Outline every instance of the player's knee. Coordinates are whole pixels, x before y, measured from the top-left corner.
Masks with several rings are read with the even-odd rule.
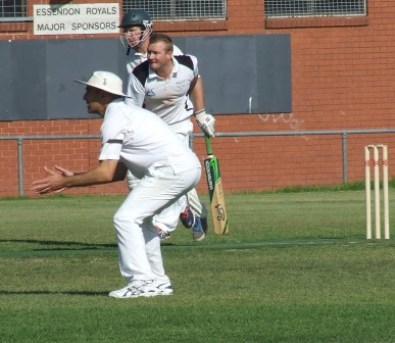
[[[122,228],[128,228],[132,226],[139,225],[141,225],[142,221],[133,211],[126,211],[121,209],[117,211],[113,217],[113,221],[114,225],[117,229]]]
[[[115,227],[118,228],[122,227],[127,223],[128,219],[127,217],[120,212],[118,210],[113,217],[113,222]]]

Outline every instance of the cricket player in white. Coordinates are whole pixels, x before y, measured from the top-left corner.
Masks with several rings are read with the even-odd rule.
[[[181,206],[181,199],[198,183],[201,173],[200,163],[195,154],[186,146],[179,139],[164,122],[151,112],[136,106],[126,105],[123,100],[125,96],[122,91],[122,80],[112,72],[96,71],[88,81],[76,81],[87,85],[84,96],[89,112],[98,114],[104,118],[101,128],[102,146],[99,157],[100,164],[95,168],[87,172],[76,174],[57,165],[53,170],[45,168],[49,176],[33,183],[36,193],[41,194],[63,191],[64,189],[118,181],[124,179],[128,169],[141,180],[127,197],[115,214],[114,221],[118,245],[120,270],[127,283],[126,287],[110,292],[109,296],[117,298],[129,298],[172,294],[173,290],[169,279],[164,270],[159,237],[157,233],[156,218],[163,212],[174,213],[171,231],[177,224]]]
[[[128,61],[126,67],[130,78],[134,69],[140,64],[148,59],[148,46],[152,33],[153,23],[149,15],[143,9],[134,9],[128,11],[123,17],[120,26],[123,30],[122,41],[127,50],[127,57]],[[206,209],[199,199],[195,189],[188,193],[185,210],[181,213],[180,218],[185,227],[192,228],[192,235],[194,240],[197,241],[204,239],[207,228],[207,213]],[[197,112],[203,124],[202,129],[207,128],[206,134],[214,137],[214,125],[215,119],[210,115],[206,115],[204,111],[200,111],[204,108],[203,88],[202,81],[198,75],[194,80],[189,92],[192,96],[194,100],[194,105],[189,99],[189,93],[187,103],[180,106],[188,106],[188,116],[193,115],[193,105],[200,110],[195,112]],[[180,125],[176,126],[173,122],[185,119],[185,111],[181,112],[181,118],[174,118],[180,114],[180,109],[173,114],[173,118],[161,116],[172,128],[176,132],[186,145],[190,145],[190,139],[193,129],[192,121],[184,121],[184,126]],[[167,99],[166,96],[174,98],[175,94],[167,93],[162,100],[163,108],[167,107],[168,112],[172,111],[176,108],[172,100]],[[130,172],[127,176],[129,189],[132,189],[136,183],[136,180]],[[182,55],[181,50],[172,43],[172,52],[174,56]],[[161,232],[162,238],[166,238],[170,236],[170,232]],[[184,95],[182,93],[178,103],[184,102]],[[165,225],[167,219],[163,216],[161,219]],[[154,108],[150,109],[159,115]],[[143,105],[140,101],[139,106]]]

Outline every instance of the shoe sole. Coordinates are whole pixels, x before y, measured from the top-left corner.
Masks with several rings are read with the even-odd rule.
[[[203,233],[200,237],[196,238],[197,237],[193,236],[193,240],[197,242],[201,241],[205,239],[205,234]]]
[[[142,297],[154,297],[160,295],[162,295],[162,293],[146,293],[137,295],[123,296],[109,295],[111,294],[107,295],[112,298],[119,299],[126,299]]]
[[[165,235],[167,236],[159,237],[161,241],[163,241],[171,238],[171,235]]]

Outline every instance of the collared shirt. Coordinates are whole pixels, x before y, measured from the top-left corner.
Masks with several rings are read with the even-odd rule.
[[[131,48],[131,53],[127,56],[127,60],[126,67],[128,75],[130,75],[134,69],[136,67],[143,62],[147,60],[147,53],[142,53],[135,51]],[[173,54],[174,56],[183,54],[182,52],[177,46],[173,45]]]
[[[153,113],[139,107],[127,105],[120,98],[110,103],[107,107],[101,128],[102,148],[99,156],[99,160],[106,160],[111,159],[121,161],[136,177],[141,178],[145,175],[151,166],[170,166],[175,172],[179,172],[200,167],[200,163],[196,156],[188,147],[184,145],[168,126]]]
[[[193,113],[193,106],[188,95],[192,82],[198,75],[197,57],[190,55],[183,55],[181,56],[173,56],[173,69],[171,74],[168,79],[163,79],[156,74],[149,66],[149,62],[146,61],[134,69],[128,80],[127,94],[130,98],[126,98],[126,103],[144,107],[156,114],[171,126],[175,125],[188,119]]]

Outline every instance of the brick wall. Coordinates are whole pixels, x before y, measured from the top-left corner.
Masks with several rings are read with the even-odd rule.
[[[157,22],[154,28],[174,36],[197,35],[291,33],[293,112],[285,114],[235,115],[223,115],[217,118],[217,128],[218,132],[261,131],[339,130],[348,129],[395,128],[394,72],[395,60],[395,2],[386,0],[369,1],[369,17],[272,20],[264,20],[263,1],[251,0],[228,0],[228,21],[182,22]],[[289,185],[333,184],[342,182],[341,150],[341,136],[327,136],[239,137],[217,138],[214,142],[214,151],[220,158],[225,190],[231,191],[272,189]],[[93,167],[96,163],[99,142],[93,141],[34,141],[24,141],[24,188],[29,196],[32,180],[43,175],[42,166],[58,163],[70,168],[80,170]],[[73,134],[98,134],[100,120],[49,121],[0,122],[0,135]],[[395,156],[392,152],[395,141],[394,135],[357,135],[350,137],[348,142],[349,156],[348,164],[350,181],[363,179],[363,145],[379,142],[388,144],[390,149],[390,165]],[[0,196],[16,195],[18,186],[16,166],[17,145],[15,141],[0,141],[0,150],[2,178],[0,178]],[[21,24],[0,23],[0,39],[47,39],[47,37],[32,37],[30,22]],[[90,188],[89,192],[125,192],[124,182],[118,184]],[[204,159],[204,140],[195,139],[195,148],[199,158]],[[199,192],[206,192],[204,176],[199,186]],[[244,53],[235,46],[235,53]]]

